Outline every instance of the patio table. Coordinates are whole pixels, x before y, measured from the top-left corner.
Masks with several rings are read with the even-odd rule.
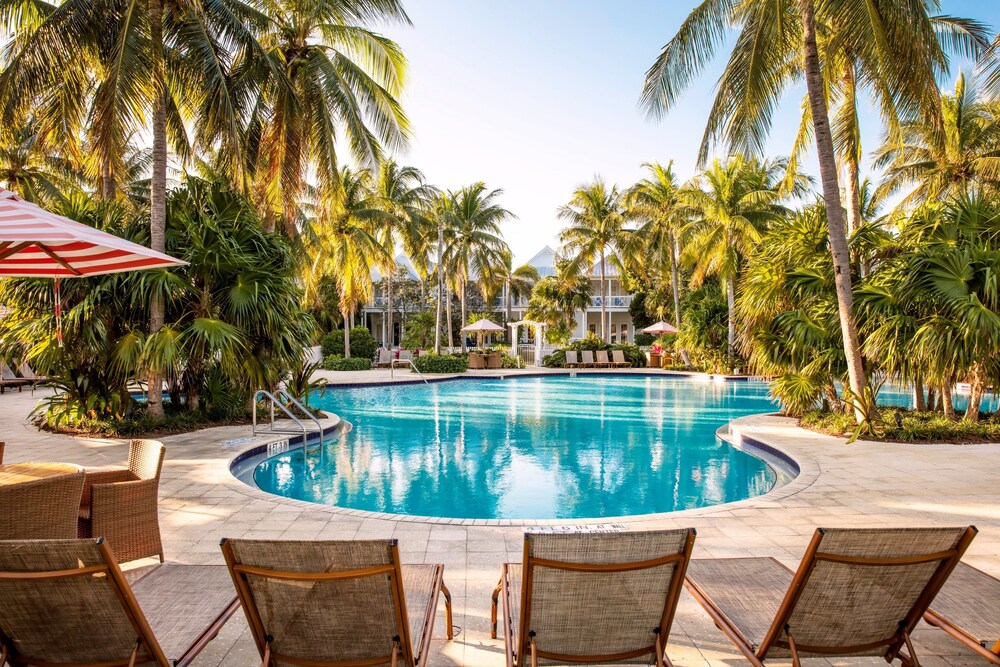
[[[0,486],[9,486],[44,479],[79,473],[83,468],[74,464],[46,462],[25,462],[23,463],[0,464]]]

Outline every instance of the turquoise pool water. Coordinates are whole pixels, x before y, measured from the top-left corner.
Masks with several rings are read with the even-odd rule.
[[[717,382],[676,377],[610,376],[589,375],[467,380],[417,385],[328,389],[312,402],[352,423],[354,429],[321,448],[289,451],[258,464],[253,479],[261,489],[291,498],[370,511],[440,517],[498,519],[618,517],[686,509],[728,502],[763,494],[773,486],[776,474],[761,460],[728,445],[714,436],[717,429],[738,416],[775,411],[763,382]]]

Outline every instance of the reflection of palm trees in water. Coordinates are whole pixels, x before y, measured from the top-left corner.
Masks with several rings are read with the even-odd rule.
[[[742,476],[752,492],[765,491],[770,478],[758,460],[716,443],[711,430],[728,420],[733,398],[729,387],[685,382],[681,389],[659,379],[619,378],[584,385],[572,380],[519,380],[448,383],[435,388],[425,404],[393,400],[367,403],[353,415],[349,406],[328,407],[355,421],[355,431],[328,447],[325,472],[312,462],[296,496],[340,505],[389,512],[484,518],[500,515],[522,517],[594,517],[660,511],[731,500],[734,492],[745,497],[747,488],[734,487],[732,475]],[[743,411],[760,412],[769,408],[756,406],[748,409],[744,402]]]

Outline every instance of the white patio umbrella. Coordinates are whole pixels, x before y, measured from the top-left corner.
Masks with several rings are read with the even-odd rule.
[[[42,277],[54,279],[55,309],[58,342],[62,345],[60,279],[68,277],[84,277],[136,270],[184,265],[183,261],[58,215],[51,213],[5,189],[0,188],[0,277]]]
[[[474,323],[463,328],[461,331],[476,334],[478,340],[479,335],[485,333],[505,332],[504,328],[488,319],[481,319]]]
[[[675,334],[680,332],[679,330],[670,324],[664,321],[660,321],[646,328],[642,329],[642,333],[661,335]]]

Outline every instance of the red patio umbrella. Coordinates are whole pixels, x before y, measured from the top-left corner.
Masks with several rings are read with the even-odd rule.
[[[62,345],[60,279],[66,277],[84,277],[136,270],[184,265],[185,262],[86,225],[49,212],[0,187],[0,277],[46,277],[54,279],[55,309],[58,342]]]

